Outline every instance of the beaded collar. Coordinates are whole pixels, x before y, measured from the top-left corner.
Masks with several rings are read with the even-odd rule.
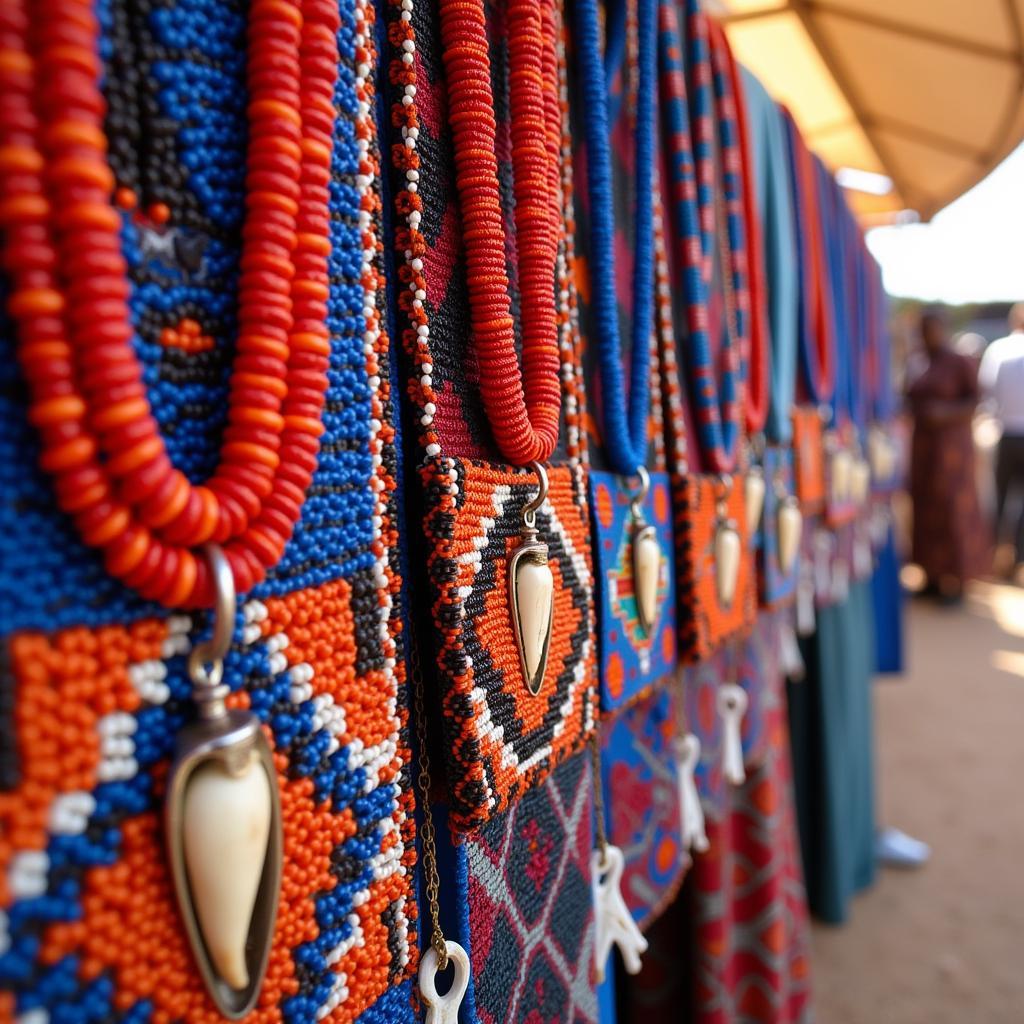
[[[502,211],[496,152],[496,128],[486,16],[483,2],[441,0],[439,7],[448,99],[448,120],[451,127],[474,342],[479,364],[482,401],[502,456],[516,465],[547,461],[558,442],[561,394],[555,276],[562,221],[560,166],[562,132],[556,24],[551,0],[511,0],[507,9],[511,142],[522,357],[520,370],[506,264],[506,235]]]
[[[590,223],[592,280],[598,337],[605,444],[613,469],[621,475],[633,475],[646,463],[649,415],[650,341],[653,319],[653,234],[654,124],[656,0],[638,0],[639,54],[637,64],[638,83],[635,136],[635,248],[633,274],[633,321],[628,406],[625,391],[615,289],[614,227],[607,85],[600,40],[601,22],[598,0],[580,0],[577,5],[577,42],[584,100]]]
[[[90,0],[55,0],[45,7],[6,8],[11,27],[0,117],[0,186],[6,198],[0,220],[6,239],[3,258],[13,286],[9,306],[18,327],[18,355],[31,395],[30,419],[41,435],[43,468],[54,477],[57,499],[88,545],[103,549],[107,571],[148,598],[179,609],[212,604],[212,572],[198,549],[209,541],[222,546],[238,590],[248,590],[278,561],[297,521],[317,462],[330,349],[327,319],[329,231],[328,194],[333,138],[338,12],[329,0],[254,3],[249,16],[249,140],[236,350],[220,464],[205,484],[196,487],[171,463],[149,404],[140,364],[132,347],[128,281],[120,241],[121,217],[110,198],[114,188],[103,129],[105,103],[99,88],[99,27]]]

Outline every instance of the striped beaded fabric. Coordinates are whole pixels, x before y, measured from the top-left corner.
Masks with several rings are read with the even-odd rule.
[[[467,280],[465,198],[459,198],[440,35],[443,26],[433,5],[417,0],[390,0],[389,25],[391,101],[399,321],[406,361],[406,394],[420,449],[420,494],[409,495],[414,517],[422,517],[426,548],[416,553],[427,571],[412,600],[421,609],[422,651],[433,651],[451,825],[462,831],[480,826],[550,774],[554,766],[581,747],[594,727],[596,713],[594,611],[580,365],[573,265],[572,179],[568,140],[564,56],[558,4],[538,5],[545,28],[557,42],[543,68],[544,83],[558,83],[559,111],[548,110],[549,90],[545,89],[545,119],[561,116],[561,137],[556,141],[559,174],[547,193],[558,208],[542,203],[544,223],[557,212],[558,230],[540,244],[555,242],[552,296],[535,291],[529,303],[523,288],[538,289],[539,269],[516,259],[517,229],[509,82],[513,4],[467,5],[486,19],[501,216],[507,241],[505,266],[489,268],[509,281],[510,315],[519,323],[546,302],[553,310],[560,364],[561,415],[557,445],[548,463],[550,494],[536,516],[540,540],[547,544],[555,585],[555,609],[547,670],[539,695],[531,695],[523,678],[508,599],[507,559],[519,542],[523,507],[537,493],[537,474],[504,463],[508,423],[490,418],[497,397],[483,384],[486,350],[480,346],[470,293],[480,282]],[[536,332],[517,329],[517,346],[525,363]]]
[[[375,8],[364,0],[342,0],[323,9],[336,49],[329,105],[330,156],[320,175],[328,214],[306,240],[326,260],[326,375],[318,456],[301,514],[277,564],[244,596],[224,677],[231,707],[252,709],[272,743],[282,804],[284,863],[281,904],[269,968],[252,1022],[410,1024],[417,1019],[411,982],[417,959],[413,806],[399,595],[397,437],[385,324],[380,163],[375,117]],[[81,541],[70,516],[57,513],[53,484],[38,466],[41,440],[28,417],[25,381],[14,357],[18,327],[8,318],[0,325],[0,620],[3,624],[0,701],[0,1019],[212,1023],[222,1019],[201,986],[175,906],[158,819],[175,734],[191,712],[186,658],[204,614],[170,614],[106,572],[102,555]],[[221,455],[237,344],[247,156],[247,17],[251,6],[238,0],[112,0],[82,7],[73,25],[94,39],[77,66],[94,68],[128,287],[131,344],[169,462],[193,486],[210,479]],[[0,9],[0,104],[25,91],[26,76],[46,71],[12,55],[12,42],[27,36],[14,3]],[[297,16],[298,3],[273,8]]]

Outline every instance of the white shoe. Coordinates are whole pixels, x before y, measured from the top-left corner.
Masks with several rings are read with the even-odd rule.
[[[931,851],[929,845],[908,835],[897,828],[887,827],[876,833],[875,852],[877,861],[884,866],[910,869],[922,867],[930,859]]]

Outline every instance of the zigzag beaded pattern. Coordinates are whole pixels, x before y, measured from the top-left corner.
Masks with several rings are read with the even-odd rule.
[[[503,470],[486,463],[448,459],[449,471],[436,470],[427,486],[428,509],[424,528],[432,549],[428,561],[433,618],[440,636],[441,666],[448,685],[442,696],[452,822],[459,829],[470,829],[491,818],[544,778],[558,762],[582,746],[595,724],[593,585],[588,554],[589,528],[585,511],[579,504],[575,474],[567,467],[550,470],[549,500],[537,514],[538,537],[549,546],[549,563],[555,578],[553,623],[548,664],[540,694],[532,696],[523,682],[518,650],[507,608],[508,556],[520,539],[521,509],[536,491],[532,474]]]
[[[331,349],[322,450],[303,515],[277,569],[246,601],[226,670],[233,706],[252,707],[271,732],[282,792],[286,842],[284,897],[267,983],[253,1022],[322,1020],[379,1024],[414,1021],[411,978],[417,957],[413,819],[404,670],[395,648],[399,630],[395,430],[383,309],[380,170],[374,115],[374,7],[362,0],[339,4],[335,139],[330,182],[328,329]],[[0,1019],[210,1022],[220,1019],[199,985],[173,905],[158,827],[158,805],[173,737],[188,709],[184,656],[199,620],[161,614],[104,575],[99,561],[54,510],[48,483],[35,466],[37,447],[27,424],[9,325],[0,332],[0,447],[1,523],[0,619],[5,623],[0,688],[0,979]],[[175,463],[198,478],[216,456],[233,327],[229,294],[237,271],[244,136],[244,13],[238,0],[182,0],[174,7],[118,2],[100,4],[111,163],[139,204],[124,204],[123,244],[131,271],[135,342],[158,420]]]

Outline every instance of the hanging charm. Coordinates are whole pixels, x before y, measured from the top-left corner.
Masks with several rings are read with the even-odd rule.
[[[602,849],[594,849],[591,858],[592,884],[596,934],[594,950],[596,976],[599,983],[604,982],[607,960],[613,944],[618,946],[626,971],[635,975],[640,971],[642,954],[647,951],[648,945],[627,907],[621,893],[621,881],[624,868],[624,860],[621,849],[607,843]]]
[[[866,503],[870,494],[871,472],[871,465],[858,449],[856,455],[851,456],[850,483],[850,498],[859,507],[863,507]]]
[[[733,785],[741,785],[746,779],[743,759],[741,726],[742,720],[748,705],[748,698],[744,689],[736,683],[720,684],[717,695],[717,704],[718,712],[723,724],[722,757],[722,768],[725,779]]]
[[[199,718],[178,733],[176,755],[169,775],[165,810],[166,842],[178,904],[192,950],[206,987],[221,1013],[232,1020],[244,1016],[256,1003],[268,963],[280,892],[282,865],[282,826],[278,786],[270,749],[259,720],[251,711],[225,708],[228,688],[222,684],[223,660],[230,647],[235,622],[236,600],[232,571],[220,547],[208,545],[207,552],[216,592],[212,639],[195,646],[187,662]]]
[[[439,960],[437,951],[432,946],[425,951],[422,957],[418,974],[420,996],[427,1009],[424,1024],[458,1024],[458,1013],[469,984],[470,966],[468,955],[461,945],[450,940],[445,942],[447,962],[453,965],[454,976],[449,990],[441,996],[436,990],[436,977],[439,971]]]
[[[724,474],[720,480],[720,492],[717,498],[716,514],[717,518],[714,540],[714,555],[716,587],[719,604],[727,610],[731,608],[736,592],[741,556],[741,540],[736,521],[728,516],[727,501],[732,485],[732,478]]]
[[[747,535],[752,538],[760,526],[765,502],[767,486],[763,467],[761,463],[764,456],[765,443],[763,434],[759,434],[751,439],[748,448],[748,467],[744,476],[744,489]]]
[[[541,690],[548,660],[553,618],[554,580],[548,561],[548,546],[537,538],[536,513],[546,499],[548,488],[547,473],[541,464],[533,461],[532,466],[539,479],[538,493],[522,510],[523,525],[520,544],[511,554],[508,565],[509,597],[514,631],[524,680],[530,693],[536,696]]]
[[[778,478],[775,484],[777,499],[776,521],[779,565],[783,573],[789,574],[794,566],[800,545],[803,521],[798,499],[794,495],[787,493],[784,482]]]
[[[831,496],[833,503],[839,506],[846,504],[851,499],[853,460],[850,452],[834,435],[830,435],[830,465],[831,469],[830,480]]]
[[[703,810],[695,781],[695,772],[700,759],[701,745],[699,738],[694,733],[688,733],[684,736],[677,736],[675,742],[678,782],[678,795],[682,825],[682,844],[684,849],[705,852],[709,847]]]
[[[802,682],[806,675],[806,668],[799,645],[796,629],[793,622],[787,619],[781,623],[779,636],[780,654],[780,662],[783,674],[792,682]]]
[[[637,472],[641,482],[639,491],[632,498],[631,505],[633,538],[632,543],[632,560],[634,591],[639,622],[644,634],[649,636],[653,631],[659,617],[659,586],[662,572],[663,556],[655,527],[646,522],[643,512],[643,503],[650,489],[650,477],[645,467],[639,466]]]

